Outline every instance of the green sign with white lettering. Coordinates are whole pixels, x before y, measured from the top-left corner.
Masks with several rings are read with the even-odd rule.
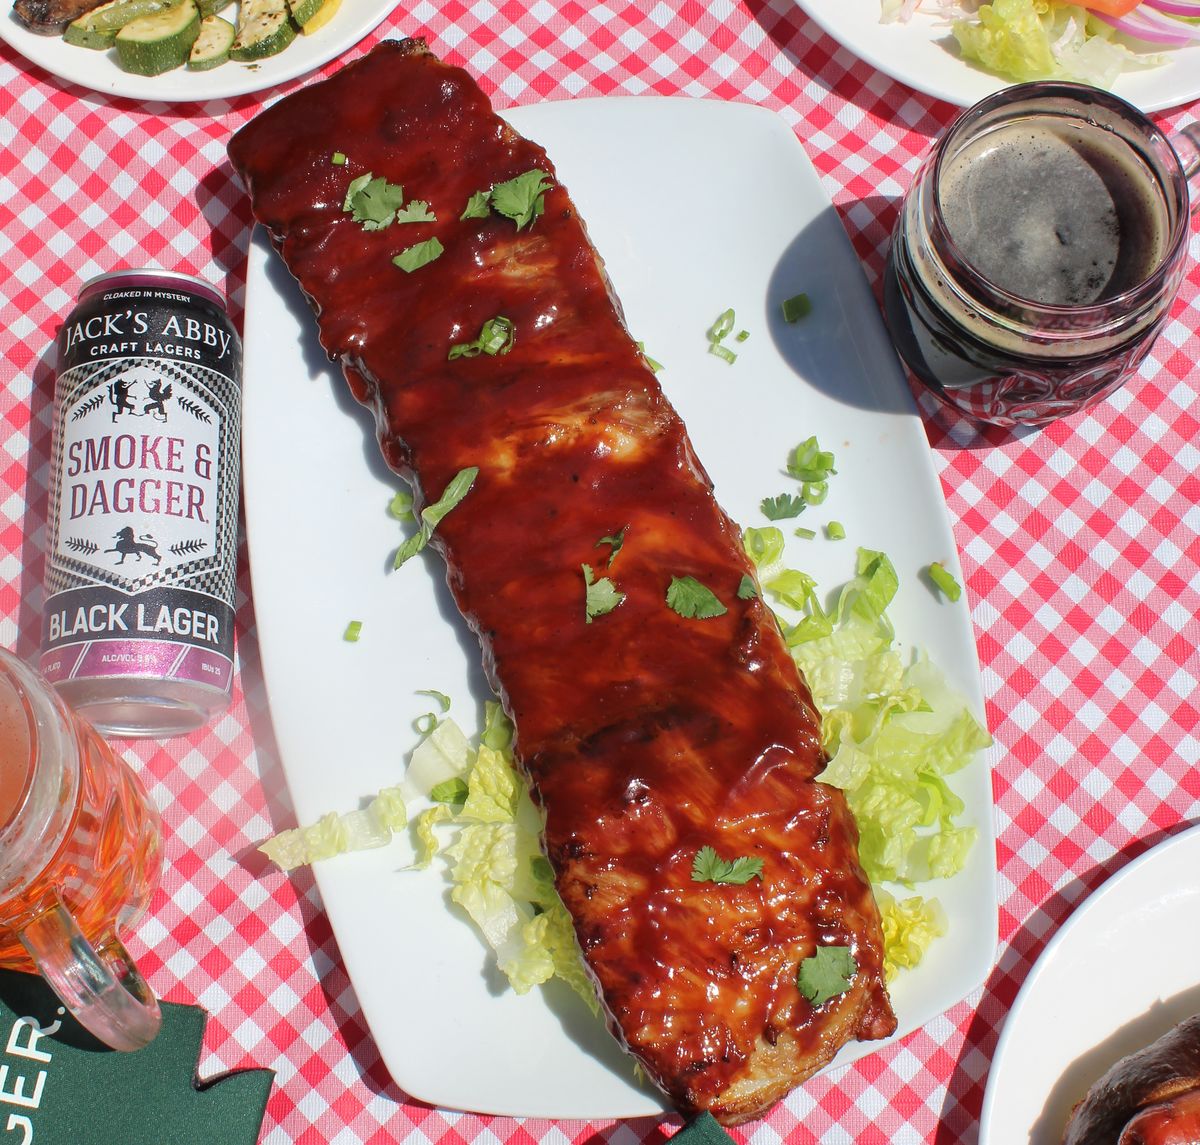
[[[199,1007],[163,1002],[163,1027],[151,1045],[130,1054],[110,1050],[81,1028],[41,979],[33,975],[0,970],[0,1145],[214,1145],[256,1145],[274,1074],[265,1068],[240,1071],[200,1084],[195,1076],[207,1016]]]

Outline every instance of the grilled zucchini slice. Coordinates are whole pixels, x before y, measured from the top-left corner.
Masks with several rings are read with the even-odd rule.
[[[187,60],[192,46],[200,31],[200,16],[195,0],[181,0],[170,8],[130,21],[117,32],[115,42],[118,65],[125,71],[148,76],[155,75],[182,66]]]
[[[186,65],[189,70],[209,70],[227,62],[230,57],[230,50],[235,38],[236,30],[232,23],[218,16],[213,15],[202,19],[199,34],[193,44]]]
[[[291,19],[287,0],[242,0],[239,13],[239,22],[236,37],[230,51],[230,59],[244,62],[262,59],[275,54],[287,47],[297,35],[296,27]]]
[[[64,41],[72,45],[99,50],[106,50],[112,47],[117,33],[132,20],[158,13],[178,2],[178,0],[110,0],[79,17],[68,25],[63,34]]]

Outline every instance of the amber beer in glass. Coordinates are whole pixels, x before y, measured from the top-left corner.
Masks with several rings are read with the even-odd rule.
[[[141,915],[158,880],[161,862],[160,819],[136,776],[86,721],[73,714],[39,674],[16,657],[0,649],[0,968],[40,972],[75,1016],[94,1035],[115,1049],[134,1050],[152,1040],[160,1025],[158,1005],[121,942],[121,932]]]
[[[905,197],[893,235],[884,285],[885,315],[895,346],[917,380],[945,404],[976,420],[1003,425],[1038,424],[1088,408],[1112,393],[1136,371],[1167,319],[1185,270],[1190,223],[1189,182],[1200,169],[1200,126],[1191,125],[1172,143],[1139,111],[1107,92],[1075,83],[1039,82],[1010,87],[967,109],[934,146]]]

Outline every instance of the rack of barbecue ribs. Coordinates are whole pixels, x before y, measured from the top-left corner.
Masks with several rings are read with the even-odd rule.
[[[817,781],[824,764],[818,715],[768,608],[759,600],[737,526],[722,512],[678,417],[628,331],[596,250],[544,151],[499,119],[472,77],[410,40],[385,42],[329,78],[277,101],[237,133],[228,149],[254,211],[313,307],[325,351],[341,366],[355,397],[374,411],[383,456],[413,486],[418,506],[435,502],[462,471],[479,470],[467,493],[431,534],[457,605],[481,642],[486,672],[516,728],[516,757],[544,816],[544,846],[613,1031],[682,1111],[708,1110],[727,1124],[759,1115],[853,1039],[884,1038],[896,1027],[884,980],[879,912],[858,860],[856,827],[840,792]],[[817,992],[800,988],[803,966],[843,966],[841,989]],[[698,878],[697,857],[736,866],[745,880]]]
[[[1090,1090],[1073,1112],[1064,1137],[1064,1145],[1200,1145],[1200,1014],[1183,1021],[1151,1044],[1119,1060]]]

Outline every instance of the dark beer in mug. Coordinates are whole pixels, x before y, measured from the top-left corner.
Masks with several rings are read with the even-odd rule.
[[[1149,350],[1166,320],[1183,275],[1189,218],[1188,172],[1169,142],[1137,111],[1105,92],[1069,83],[1023,84],[990,97],[966,112],[933,149],[908,192],[895,229],[884,286],[885,316],[896,347],[917,380],[944,402],[974,419],[1004,425],[1041,423],[1092,406],[1125,382]]]

